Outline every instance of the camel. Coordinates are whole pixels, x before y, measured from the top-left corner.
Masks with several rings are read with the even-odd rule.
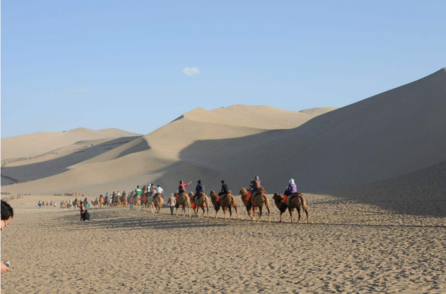
[[[248,214],[251,218],[253,221],[258,222],[262,216],[263,215],[262,211],[264,204],[268,212],[268,221],[269,223],[271,218],[270,211],[270,205],[269,200],[265,193],[265,190],[261,187],[260,187],[257,192],[256,192],[251,196],[249,200],[245,200],[249,193],[247,189],[246,188],[242,188],[240,192],[241,198],[247,209]],[[260,215],[258,219],[256,221],[254,217],[256,213],[256,208],[259,208]],[[251,217],[250,213],[251,209],[251,207],[253,212]]]
[[[109,196],[106,196],[104,199],[104,205],[107,207],[111,206],[110,205],[109,200]]]
[[[121,205],[126,206],[127,206],[128,202],[127,199],[126,194],[124,191],[120,198],[120,201]]]
[[[199,218],[198,212],[200,208],[202,209],[202,213],[201,217],[203,217],[205,213],[205,208],[207,213],[207,218],[209,218],[209,207],[210,203],[209,199],[205,194],[204,192],[200,192],[198,196],[195,198],[195,202],[193,199],[195,194],[192,191],[191,193],[190,191],[189,196],[191,203],[195,203],[195,207],[193,208],[195,215],[197,215]]]
[[[190,208],[190,199],[188,195],[184,192],[177,196],[176,213],[177,216],[178,214],[178,210],[181,205],[183,213],[183,217],[185,216],[186,212],[186,207],[187,207],[189,215],[189,217],[191,217]]]
[[[282,223],[282,215],[285,211],[287,207],[288,209],[291,219],[291,223],[293,223],[293,212],[296,207],[298,214],[298,219],[296,223],[297,224],[298,224],[301,218],[301,213],[300,208],[302,207],[304,212],[306,213],[307,218],[307,222],[309,225],[309,217],[308,210],[305,199],[304,199],[303,195],[299,192],[297,192],[297,193],[287,197],[292,197],[289,201],[289,205],[287,206],[282,206],[282,210],[281,207],[281,202],[283,198],[282,194],[276,193],[274,194],[273,199],[277,207],[280,211],[280,221],[278,222]]]
[[[226,221],[226,212],[229,208],[229,212],[230,214],[229,219],[231,219],[232,215],[232,207],[234,207],[237,216],[237,220],[239,220],[237,203],[235,198],[232,194],[232,190],[229,190],[227,195],[220,198],[220,202],[217,202],[217,196],[218,196],[214,190],[211,190],[210,197],[211,195],[211,200],[213,204],[216,211],[215,218],[217,218],[218,210],[219,212],[220,207],[223,208],[224,218]]]
[[[163,205],[163,201],[164,201],[162,194],[157,194],[153,197],[152,198],[152,204],[154,208],[155,208],[159,215],[161,213],[161,209]]]
[[[99,207],[102,207],[104,205],[105,201],[105,199],[102,194],[99,196]]]
[[[138,206],[139,210],[141,210],[141,195],[134,194],[132,198],[132,202],[135,207],[135,205]]]

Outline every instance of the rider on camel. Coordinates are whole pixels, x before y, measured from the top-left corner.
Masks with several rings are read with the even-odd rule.
[[[198,180],[197,185],[195,191],[196,189],[196,192],[193,198],[193,202],[194,202],[197,196],[202,192],[204,193],[205,191],[204,186],[201,181],[202,180]]]
[[[250,191],[250,194],[253,195],[256,193],[261,186],[261,182],[259,178],[259,176],[256,176],[254,180],[253,179]]]
[[[285,190],[284,196],[282,202],[283,203],[285,203],[287,198],[292,195],[296,193],[297,193],[297,187],[294,181],[294,179],[290,179],[289,182],[289,184],[286,191]]]
[[[217,201],[218,203],[220,200],[221,196],[226,195],[227,195],[229,190],[228,186],[223,179],[221,182],[222,187],[220,193],[218,194]]]

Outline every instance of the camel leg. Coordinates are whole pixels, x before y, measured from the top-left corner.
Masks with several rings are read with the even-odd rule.
[[[268,223],[272,222],[271,221],[271,213],[270,208],[268,202],[266,205],[266,208],[268,212]]]
[[[176,211],[175,215],[178,216],[178,211],[179,207],[174,209],[176,209]]]
[[[253,206],[252,209],[252,219],[254,223],[255,221],[256,209],[257,208]]]
[[[206,208],[202,207],[202,213],[201,217],[203,217],[205,213],[205,209]]]
[[[289,212],[291,221],[291,224],[293,224],[293,212],[294,208],[289,208],[291,207],[288,208]]]
[[[283,213],[281,212],[280,211],[280,216],[279,223],[282,223],[282,217]]]
[[[300,218],[301,220],[301,214],[300,207],[301,206],[297,207],[298,217],[297,223],[295,224],[299,224]]]
[[[259,215],[260,213],[259,217],[256,222],[259,222],[260,219],[263,215],[263,206],[260,206],[259,209]]]
[[[309,215],[308,210],[303,207],[303,209],[306,214],[307,220],[307,224],[311,223],[309,221]]]
[[[237,220],[239,220],[238,209],[238,207],[236,206],[234,206],[235,212],[236,212]]]
[[[230,204],[228,208],[229,208],[229,219],[233,218],[232,217],[232,208]]]
[[[215,216],[215,220],[217,218],[218,210],[216,210]]]
[[[253,215],[252,217],[251,214],[252,208],[248,209],[247,207],[247,211],[248,215],[251,219],[253,219]]]

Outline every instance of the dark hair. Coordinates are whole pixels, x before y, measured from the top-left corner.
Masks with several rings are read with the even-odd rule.
[[[160,187],[160,185],[157,185],[157,187]]]
[[[224,184],[226,182],[223,180],[221,180],[221,183]]]
[[[179,181],[180,184],[184,183],[182,182],[184,181]]]
[[[5,220],[5,221],[14,216],[14,212],[12,207],[6,202],[2,200],[1,201],[1,220]]]

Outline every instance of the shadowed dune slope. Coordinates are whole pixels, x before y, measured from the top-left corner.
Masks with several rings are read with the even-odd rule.
[[[220,176],[230,181],[234,187],[247,186],[250,178],[259,175],[268,192],[283,191],[289,178],[295,178],[299,189],[305,191],[318,191],[342,189],[392,178],[419,170],[446,160],[446,115],[446,71],[442,69],[428,77],[337,110],[321,115],[294,129],[279,131],[272,131],[244,138],[216,141],[199,141],[182,151],[181,159],[203,165],[214,167]],[[208,154],[196,154],[194,150],[212,149],[216,146],[227,146],[220,149],[216,156]],[[207,177],[199,172],[187,175],[192,178]],[[172,176],[165,174],[169,179],[173,180]]]
[[[445,194],[446,190],[446,161],[442,162],[421,170],[395,178],[361,186],[349,189],[329,192],[330,195],[337,196],[350,199],[358,202],[381,206],[389,210],[395,211],[399,213],[414,215],[429,215],[439,217],[446,217],[446,198]]]
[[[44,132],[12,137],[1,139],[2,151],[1,149],[2,162],[8,159],[26,157],[30,157],[38,155],[73,144],[80,141],[95,140],[109,138],[139,136],[136,134],[117,129],[106,129],[97,131],[85,128],[77,128],[66,132]]]

